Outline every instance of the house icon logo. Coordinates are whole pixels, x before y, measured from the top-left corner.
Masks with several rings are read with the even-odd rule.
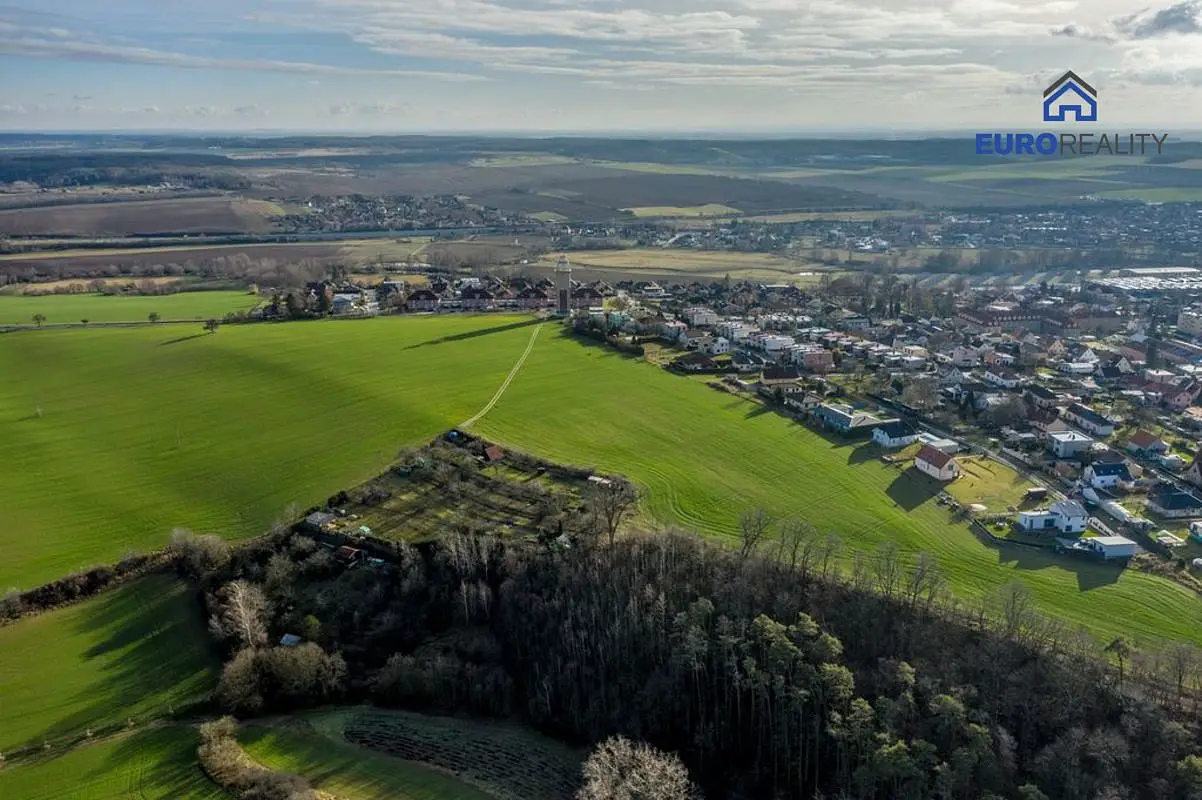
[[[1066,116],[1067,112],[1072,112],[1073,118],[1076,122],[1097,122],[1097,93],[1095,89],[1069,69],[1043,92],[1043,121],[1048,122],[1064,122],[1069,120]]]

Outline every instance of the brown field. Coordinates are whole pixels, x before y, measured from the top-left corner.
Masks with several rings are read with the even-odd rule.
[[[231,197],[201,197],[117,202],[100,202],[18,209],[0,210],[0,234],[29,236],[38,235],[116,236],[157,233],[261,233],[273,231],[271,218],[283,214],[285,209],[275,203]]]
[[[586,279],[592,271],[613,275],[637,276],[641,278],[666,278],[671,280],[720,279],[727,275],[734,279],[764,280],[785,282],[800,278],[796,273],[814,271],[819,268],[810,260],[790,258],[779,254],[682,250],[657,248],[632,248],[623,250],[600,250],[568,252],[568,257],[575,271],[581,272]],[[533,266],[543,269],[553,268],[560,253],[546,254]]]
[[[38,294],[52,292],[56,289],[84,283],[92,283],[89,279],[75,278],[40,282],[29,284],[14,284],[0,287],[0,295],[11,295]],[[103,283],[106,290],[117,287],[127,286],[133,283],[142,284],[147,283],[157,286],[181,285],[186,284],[195,285],[195,279],[184,277],[166,276],[133,278],[127,277],[98,279]]]

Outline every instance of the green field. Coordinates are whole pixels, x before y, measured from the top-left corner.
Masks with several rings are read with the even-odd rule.
[[[934,503],[935,487],[926,480],[880,463],[870,449],[833,441],[747,401],[573,339],[544,335],[500,403],[476,426],[484,435],[549,458],[624,473],[646,488],[648,509],[656,518],[729,538],[735,535],[739,513],[757,505],[775,514],[803,516],[825,532],[838,533],[849,546],[870,549],[894,540],[907,551],[925,551],[937,556],[958,596],[973,598],[1018,577],[1032,589],[1046,610],[1095,630],[1100,636],[1170,637],[1202,642],[1202,600],[1188,590],[1166,580],[1090,560],[1061,558],[1028,549],[997,550],[980,543],[963,524],[952,524],[948,512]]]
[[[428,439],[482,409],[525,348],[532,330],[519,317],[440,317],[233,327],[167,346],[172,332],[152,329],[21,333],[0,337],[0,373],[18,380],[0,384],[0,476],[7,491],[0,541],[0,585],[34,585],[84,563],[112,560],[128,546],[160,546],[176,524],[239,538],[259,532],[292,501],[303,507],[379,473],[401,446]],[[753,404],[548,330],[540,336],[529,359],[500,401],[476,427],[505,444],[555,459],[628,474],[647,490],[646,510],[654,518],[726,537],[733,536],[740,511],[759,505],[778,515],[798,515],[864,550],[894,539],[908,552],[927,551],[939,557],[958,595],[973,598],[1018,577],[1030,586],[1047,609],[1105,636],[1176,637],[1202,642],[1202,601],[1177,584],[1113,566],[1023,549],[987,547],[934,503],[934,486],[879,462],[867,449],[829,440]]]
[[[315,789],[333,794],[340,800],[375,800],[380,797],[398,800],[489,800],[489,795],[455,778],[419,763],[384,755],[347,743],[337,730],[328,736],[308,726],[304,719],[320,720],[329,714],[302,716],[286,727],[272,728],[256,726],[244,728],[237,737],[249,756],[270,769],[303,775]]]
[[[110,296],[97,294],[28,296],[12,295],[0,295],[0,325],[31,325],[35,314],[44,314],[46,324],[76,324],[85,319],[91,322],[145,322],[151,312],[158,313],[163,320],[220,318],[229,312],[249,310],[259,303],[259,298],[246,292],[230,291],[210,291],[206,292],[187,292],[157,296]]]
[[[78,604],[30,617],[0,628],[0,753],[24,744],[53,743],[108,724],[125,724],[130,718],[144,723],[148,717],[169,712],[167,707],[205,696],[214,682],[216,662],[209,653],[203,618],[198,604],[182,584],[166,576],[151,576]]]
[[[230,796],[209,780],[198,767],[195,752],[200,738],[194,730],[186,727],[165,727],[122,736],[77,749],[55,758],[33,763],[9,764],[0,769],[0,797],[11,800],[229,800]]]
[[[163,546],[176,525],[236,538],[262,533],[291,503],[306,507],[378,473],[402,447],[428,439],[475,414],[495,392],[530,339],[529,318],[446,316],[223,327],[212,336],[186,326],[28,331],[0,336],[0,483],[4,488],[0,532],[0,587],[38,585],[82,566],[115,561],[128,548],[151,549]]]

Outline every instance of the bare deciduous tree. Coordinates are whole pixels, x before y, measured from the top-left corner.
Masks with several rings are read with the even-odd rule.
[[[739,519],[739,531],[741,543],[740,554],[741,558],[746,559],[758,548],[774,522],[771,517],[761,506],[744,512]]]
[[[264,646],[267,641],[267,632],[266,621],[268,609],[268,603],[260,588],[240,579],[227,585],[219,593],[221,604],[219,611],[210,621],[210,628],[214,635],[222,639],[233,639],[237,641],[239,648],[254,648]]]
[[[614,544],[617,532],[623,520],[634,508],[637,502],[637,493],[634,487],[628,482],[611,477],[608,484],[600,484],[590,491],[588,503],[598,522],[598,526],[607,534],[610,546]]]
[[[621,736],[609,738],[596,748],[583,766],[584,785],[577,794],[578,800],[688,800],[697,796],[695,788],[689,779],[688,772],[677,756],[660,751],[644,743],[635,743]]]

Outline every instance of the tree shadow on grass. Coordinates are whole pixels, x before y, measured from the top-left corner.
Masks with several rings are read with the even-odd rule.
[[[198,338],[206,337],[210,335],[206,332],[187,335],[164,341],[159,343],[159,346],[164,346],[183,342]]]
[[[429,346],[468,340],[479,337],[537,325],[541,324],[544,320],[536,318],[507,324],[473,330],[462,333],[445,336],[410,345],[403,349],[409,350]]]
[[[199,605],[189,593],[180,591],[176,582],[164,576],[153,576],[108,592],[69,610],[67,623],[78,636],[103,630],[102,638],[78,655],[81,670],[89,673],[69,697],[64,689],[46,686],[47,695],[63,694],[48,702],[67,711],[29,741],[36,742],[81,734],[85,729],[124,723],[127,719],[170,714],[170,704],[202,696],[213,686],[216,662],[209,651]],[[145,703],[145,699],[162,695],[162,703]]]
[[[936,481],[927,477],[915,468],[911,467],[901,472],[886,490],[886,495],[905,511],[912,511],[938,495],[944,487]]]
[[[200,767],[196,752],[200,739],[196,730],[188,726],[174,724],[153,729],[137,731],[128,736],[122,737],[112,744],[108,757],[85,777],[88,781],[103,780],[113,775],[125,774],[130,777],[129,796],[144,798],[185,798],[192,800],[227,798],[227,794],[206,776]]]
[[[776,410],[763,403],[755,403],[751,409],[746,412],[745,418],[749,419],[772,413]]]

